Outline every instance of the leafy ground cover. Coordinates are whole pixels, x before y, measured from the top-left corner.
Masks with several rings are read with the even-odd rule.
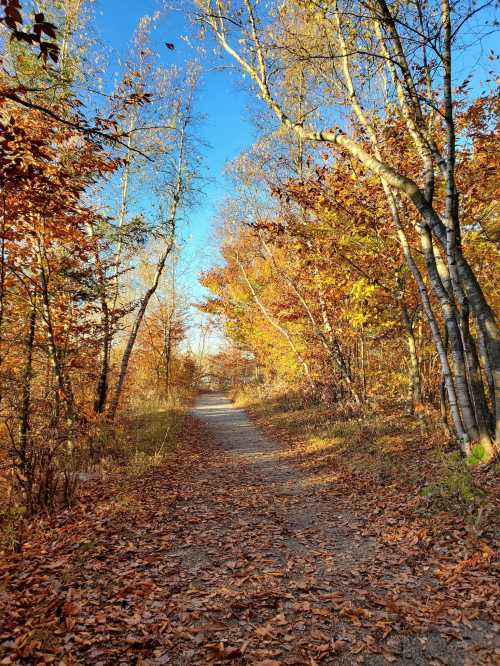
[[[72,510],[31,525],[21,553],[4,553],[0,586],[0,664],[257,664],[264,666],[292,664],[493,664],[498,656],[494,647],[497,585],[490,515],[472,525],[467,513],[450,510],[448,498],[421,495],[415,471],[386,479],[381,471],[363,474],[344,450],[340,464],[333,455],[325,460],[309,441],[314,434],[300,437],[299,419],[311,420],[311,413],[281,415],[268,409],[257,417],[262,425],[280,431],[286,442],[266,449],[271,467],[263,467],[237,455],[230,447],[230,438],[216,441],[196,420],[186,417],[176,435],[177,447],[157,465],[111,475],[105,484],[93,478],[81,487],[79,502]],[[492,481],[486,471],[480,482],[490,493]]]

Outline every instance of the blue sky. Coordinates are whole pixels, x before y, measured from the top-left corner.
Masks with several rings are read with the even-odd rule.
[[[192,302],[202,300],[204,291],[198,281],[199,273],[217,260],[217,246],[213,236],[213,223],[220,203],[230,191],[230,184],[224,176],[225,164],[251,145],[256,138],[253,126],[249,120],[249,107],[256,99],[242,90],[240,73],[230,67],[229,59],[218,59],[209,53],[200,57],[203,69],[202,85],[198,95],[197,111],[205,118],[199,130],[203,140],[208,146],[204,151],[203,177],[210,179],[198,206],[187,214],[188,221],[183,235],[189,238],[182,255],[181,263],[182,283]],[[161,5],[160,0],[95,0],[96,33],[106,49],[110,50],[116,59],[125,56],[140,16],[154,13]],[[182,64],[198,55],[181,37],[193,33],[193,28],[183,11],[169,11],[162,16],[152,36],[152,45],[157,49],[163,64]],[[485,81],[496,64],[484,58],[491,48],[495,49],[495,36],[491,34],[471,48],[456,49],[455,74],[457,83],[472,72],[471,94],[478,94],[490,87]],[[493,11],[489,10],[477,18],[477,28],[493,18]],[[167,50],[164,42],[173,42],[175,51]],[[196,324],[192,332],[192,340],[196,340]],[[470,35],[472,44],[475,40],[473,30]],[[197,40],[193,39],[194,46],[200,47]]]
[[[251,145],[255,138],[253,126],[247,119],[250,96],[240,88],[236,71],[208,66],[204,58],[202,84],[198,96],[197,110],[204,118],[198,131],[207,146],[203,151],[205,157],[202,176],[210,180],[204,187],[204,193],[194,210],[188,211],[183,235],[189,237],[182,254],[180,269],[182,275],[181,282],[193,302],[203,299],[204,291],[198,281],[198,274],[217,259],[216,243],[213,238],[213,224],[219,204],[228,192],[230,186],[224,175],[225,164]],[[141,16],[154,13],[159,6],[157,0],[141,0],[137,2],[114,0],[97,0],[95,7],[96,30],[101,41],[118,58],[126,53],[134,31]],[[193,31],[185,15],[178,11],[170,11],[161,17],[152,36],[152,43],[160,55],[162,64],[183,63],[198,55],[181,37]],[[192,332],[193,344],[196,345],[196,319],[200,316],[193,310],[194,325]],[[164,46],[165,42],[173,42],[176,50],[170,51]]]

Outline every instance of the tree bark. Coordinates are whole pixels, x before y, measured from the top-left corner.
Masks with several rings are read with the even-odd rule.
[[[409,313],[408,308],[405,303],[402,303],[402,312],[406,330],[408,351],[409,355],[410,379],[410,384],[412,411],[415,411],[415,407],[422,402],[422,395],[420,373],[420,367],[417,352],[416,342],[414,332],[414,325]]]
[[[26,340],[26,354],[25,363],[22,380],[22,390],[21,411],[19,417],[19,446],[16,452],[18,459],[16,466],[20,473],[21,483],[25,491],[29,514],[32,510],[32,467],[29,455],[29,443],[31,408],[31,390],[33,371],[33,354],[36,326],[36,311],[37,292],[35,288],[33,295],[33,299],[29,322],[28,334]]]

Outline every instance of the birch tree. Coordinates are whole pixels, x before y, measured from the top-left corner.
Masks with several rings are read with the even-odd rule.
[[[485,458],[494,456],[494,434],[487,429],[488,416],[476,344],[468,324],[469,304],[495,380],[495,404],[491,406],[499,414],[500,340],[497,322],[459,240],[463,232],[456,182],[456,157],[457,141],[454,115],[453,48],[459,35],[476,11],[444,0],[435,12],[422,4],[400,6],[377,0],[367,5],[358,3],[297,2],[272,5],[268,14],[263,6],[248,0],[227,3],[220,0],[198,0],[198,20],[211,33],[222,50],[232,58],[277,119],[280,126],[306,142],[331,144],[380,179],[386,192],[388,206],[413,277],[417,283],[442,364],[456,435],[465,454],[470,453],[472,443],[480,440]],[[412,256],[413,249],[405,242],[399,197],[410,202],[425,259],[426,272],[445,320],[452,359],[450,366],[426,296],[427,287]],[[404,123],[407,145],[411,145],[421,164],[419,173],[402,168],[374,130],[381,113],[399,113]],[[331,120],[322,128],[314,127],[313,116],[296,115],[288,105],[282,88],[287,72],[303,70],[302,82],[311,83],[310,98],[318,101],[322,111],[315,114],[318,121],[329,116]],[[389,98],[365,95],[370,85],[389,90]],[[360,124],[368,135],[368,143],[352,129],[352,122]],[[435,137],[438,132],[445,138],[441,146]],[[348,115],[339,114],[339,107],[347,107]],[[445,197],[435,195],[443,185]]]
[[[156,230],[153,237],[160,246],[155,270],[150,284],[138,300],[137,308],[132,316],[132,324],[125,343],[119,366],[119,372],[107,414],[111,419],[115,417],[126,376],[128,366],[138,333],[148,306],[160,283],[168,258],[174,249],[178,219],[181,210],[188,202],[195,173],[196,156],[192,134],[194,119],[193,105],[197,79],[196,73],[192,71],[187,74],[184,98],[178,101],[178,108],[174,116],[176,130],[167,160],[167,182],[160,180],[161,189],[158,193],[160,202],[157,213],[159,219],[155,220]],[[165,164],[159,166],[160,171],[165,170]]]

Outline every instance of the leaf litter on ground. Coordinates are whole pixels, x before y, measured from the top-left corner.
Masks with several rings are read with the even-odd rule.
[[[488,534],[471,543],[464,522],[445,513],[428,517],[417,510],[420,499],[395,483],[376,486],[359,476],[326,471],[319,481],[304,483],[299,469],[300,491],[283,492],[283,482],[267,478],[261,468],[243,464],[213,439],[194,419],[187,419],[175,459],[139,478],[114,478],[106,487],[91,481],[84,486],[78,505],[60,515],[30,524],[30,538],[19,554],[5,554],[0,580],[0,664],[138,664],[258,664],[265,666],[301,664],[488,664],[499,663],[494,639],[498,620],[498,563]]]

